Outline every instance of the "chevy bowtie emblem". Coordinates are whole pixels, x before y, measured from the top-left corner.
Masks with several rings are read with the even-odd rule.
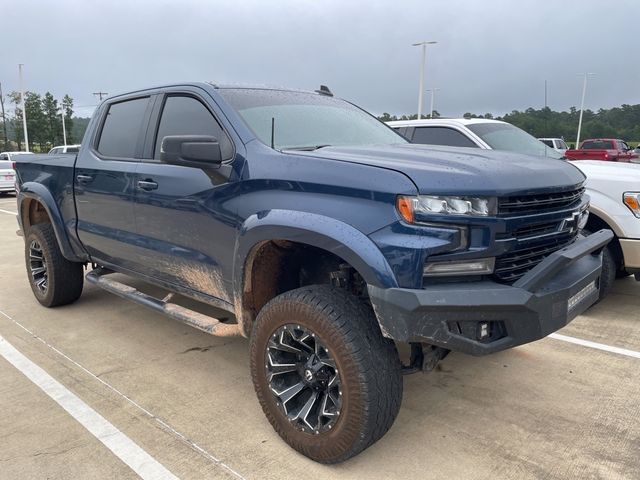
[[[572,233],[577,231],[581,214],[580,212],[574,212],[571,217],[566,218],[560,223],[559,232],[565,232]]]

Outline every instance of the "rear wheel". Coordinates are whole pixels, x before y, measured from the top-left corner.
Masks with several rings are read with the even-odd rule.
[[[37,300],[46,307],[52,307],[71,303],[78,299],[82,292],[83,286],[83,264],[69,261],[61,253],[51,223],[35,224],[29,228],[25,240],[25,260],[30,286]]]
[[[317,285],[293,290],[276,297],[262,309],[256,321],[251,340],[251,369],[254,386],[264,413],[276,431],[290,446],[313,460],[324,463],[337,463],[356,455],[382,437],[394,422],[400,407],[402,395],[401,365],[394,343],[383,337],[371,310],[355,297],[339,289],[327,286]]]

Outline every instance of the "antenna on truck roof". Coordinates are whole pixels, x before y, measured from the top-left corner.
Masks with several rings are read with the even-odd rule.
[[[333,94],[330,90],[326,85],[321,85],[319,90],[315,90],[315,92],[321,95],[331,96],[332,98]]]

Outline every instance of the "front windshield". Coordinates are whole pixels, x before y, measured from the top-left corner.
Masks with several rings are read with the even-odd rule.
[[[493,149],[498,150],[502,150],[548,157],[556,159],[563,158],[560,154],[523,130],[508,123],[472,123],[467,126],[471,130]]]
[[[364,111],[345,101],[324,95],[299,92],[258,89],[223,89],[218,90],[223,97],[240,115],[259,139],[267,145],[271,145],[273,120],[273,144],[276,149],[313,149],[325,146],[358,146],[380,144],[393,144],[408,143],[405,139],[381,122]]]

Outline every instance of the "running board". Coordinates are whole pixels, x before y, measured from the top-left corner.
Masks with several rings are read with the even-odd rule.
[[[175,320],[193,327],[215,336],[228,337],[241,335],[239,324],[226,324],[217,319],[189,309],[169,301],[174,294],[170,294],[161,300],[141,292],[135,288],[105,277],[115,272],[100,267],[93,270],[86,275],[86,281],[120,297],[147,307],[164,314]]]

